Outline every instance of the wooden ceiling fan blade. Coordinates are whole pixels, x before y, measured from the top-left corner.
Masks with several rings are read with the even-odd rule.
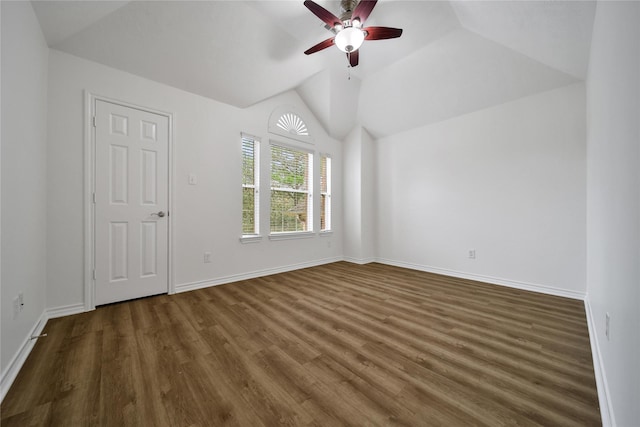
[[[346,54],[349,61],[351,67],[355,67],[358,65],[359,59],[359,49],[354,51]]]
[[[356,7],[352,14],[352,20],[358,19],[362,25],[368,17],[375,6],[378,0],[361,0]]]
[[[403,30],[402,29],[386,27],[368,27],[363,29],[368,34],[365,36],[365,40],[376,40],[397,38],[401,36]]]
[[[307,55],[314,53],[327,48],[333,45],[334,45],[334,38],[329,38],[315,45],[304,52]]]
[[[304,5],[314,14],[329,26],[334,27],[337,25],[342,25],[342,21],[337,17],[333,14],[318,4],[311,0],[305,0]]]

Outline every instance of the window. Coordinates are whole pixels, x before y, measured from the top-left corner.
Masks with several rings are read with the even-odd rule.
[[[278,120],[276,124],[277,127],[285,132],[290,135],[301,136],[309,136],[308,130],[306,125],[302,119],[297,115],[293,113],[284,113]]]
[[[327,155],[321,155],[320,160],[320,231],[331,231],[331,157]]]
[[[270,229],[271,233],[309,232],[313,230],[313,220],[312,197],[311,193],[313,170],[312,172],[313,157],[312,153],[274,144],[271,144],[271,198]]]
[[[297,113],[295,107],[286,105],[284,106],[280,106],[274,109],[269,117],[268,128],[269,132],[273,134],[282,136],[296,140],[301,142],[313,144],[314,142],[309,128],[306,122],[301,115]]]
[[[242,236],[259,235],[259,140],[248,135],[242,134],[242,171],[243,175],[242,184],[243,199],[242,203]]]

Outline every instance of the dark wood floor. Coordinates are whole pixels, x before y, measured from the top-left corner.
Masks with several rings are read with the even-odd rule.
[[[254,426],[407,425],[545,425],[580,426],[601,424],[583,302],[376,264],[361,266],[342,262],[170,296],[160,296],[102,307],[92,312],[51,320],[46,327],[47,338],[40,339],[1,406],[1,425],[106,426],[207,426],[230,425]]]

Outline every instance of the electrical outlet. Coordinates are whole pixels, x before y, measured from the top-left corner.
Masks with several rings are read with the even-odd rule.
[[[211,263],[212,261],[212,253],[208,251],[204,253],[204,263]]]
[[[468,252],[468,258],[471,259],[475,259],[476,257],[476,250],[474,249],[470,249]]]
[[[606,315],[605,332],[606,337],[609,342],[610,338],[610,315],[607,311]]]

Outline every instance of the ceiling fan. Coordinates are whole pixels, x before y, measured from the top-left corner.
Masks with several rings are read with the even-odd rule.
[[[336,35],[319,43],[303,52],[307,55],[320,51],[335,44],[340,50],[346,53],[351,68],[357,66],[359,61],[359,48],[365,40],[373,40],[390,39],[400,37],[402,33],[402,29],[386,27],[363,27],[364,23],[377,3],[378,0],[341,0],[342,13],[340,18],[311,0],[305,0],[304,5],[326,24],[327,28]]]

